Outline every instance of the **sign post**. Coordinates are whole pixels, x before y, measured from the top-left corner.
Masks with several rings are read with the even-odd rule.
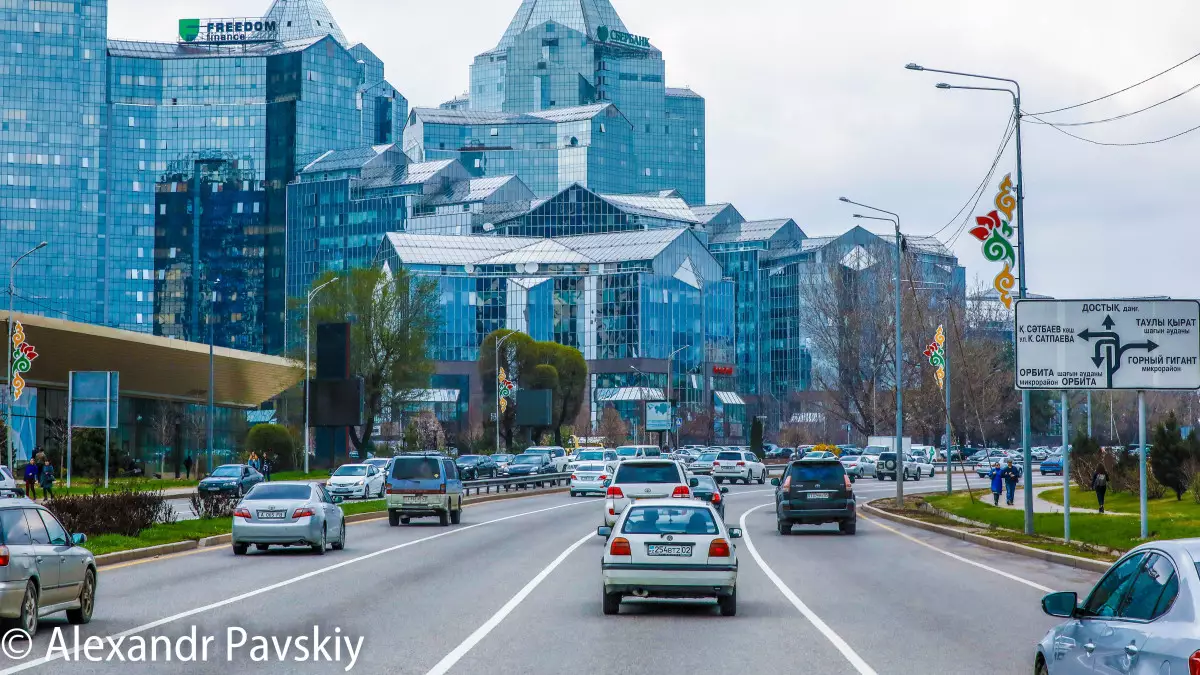
[[[1026,299],[1016,302],[1014,334],[1016,349],[1016,387],[1020,390],[1133,390],[1138,392],[1141,535],[1147,537],[1145,390],[1200,390],[1200,300],[1056,300]],[[1064,427],[1064,488],[1070,487],[1067,467],[1066,432]]]
[[[1070,481],[1068,435],[1068,406],[1067,393],[1064,389],[1060,395],[1060,413],[1062,445],[1062,462],[1064,495],[1063,499],[1064,509],[1064,538],[1066,542],[1070,543]],[[1026,470],[1031,470],[1031,467],[1026,467]]]

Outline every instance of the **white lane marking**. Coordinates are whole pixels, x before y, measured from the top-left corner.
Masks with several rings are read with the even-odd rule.
[[[571,502],[571,503],[524,512],[449,530],[433,535],[410,541],[344,561],[213,603],[182,612],[129,629],[108,637],[115,641],[185,618],[225,606],[309,579],[334,570],[415,545],[481,527],[517,518],[588,503],[590,502]],[[67,653],[56,650],[51,658],[44,657],[2,670],[0,675],[8,675],[32,668],[61,658],[65,655],[69,655],[71,660],[78,660],[79,653],[82,649],[82,645]]]
[[[877,675],[875,671],[835,632],[798,597],[776,574],[760,555],[753,543],[746,525],[746,518],[752,512],[770,505],[763,504],[745,511],[739,522],[743,533],[743,538],[752,557],[765,574],[802,615],[812,623],[842,654],[861,675]]]
[[[882,528],[908,540],[954,559],[1017,582],[1046,593],[1054,592],[1052,589],[1015,575],[969,559],[939,548],[879,522],[872,518],[861,516],[868,522],[878,527]]]
[[[590,532],[562,552],[485,622],[434,666],[426,675],[443,675],[456,665],[464,656],[497,626],[555,569],[573,552],[586,542],[596,537],[595,532]]]

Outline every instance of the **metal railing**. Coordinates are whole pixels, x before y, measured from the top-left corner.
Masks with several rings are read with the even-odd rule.
[[[570,483],[571,472],[548,474],[539,474],[517,477],[505,477],[468,481],[463,482],[464,494],[471,494],[471,490],[475,490],[474,494],[491,493],[494,487],[495,492],[529,489],[546,486],[555,487],[561,484],[565,486]]]

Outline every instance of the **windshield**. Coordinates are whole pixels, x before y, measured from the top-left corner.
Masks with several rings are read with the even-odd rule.
[[[720,452],[717,458],[718,460],[733,461],[742,460],[743,458],[739,452]]]
[[[496,455],[493,455],[493,459],[498,462],[508,462],[512,460],[514,456],[509,454],[500,454]]]
[[[582,451],[577,453],[575,457],[576,461],[602,461],[604,458],[604,451]]]
[[[713,535],[718,533],[717,526],[709,509],[681,507],[632,507],[623,525],[621,532],[635,534],[674,534]]]
[[[618,447],[616,451],[619,456],[624,457],[636,456],[638,452],[638,448],[630,446],[624,446],[622,447]]]
[[[576,471],[581,472],[601,472],[605,471],[605,466],[602,464],[582,464],[576,467]]]
[[[375,458],[373,459],[369,459],[366,463],[380,468],[385,467],[389,460],[385,458]]]
[[[527,455],[523,454],[515,458],[511,463],[518,464],[525,464],[536,465],[542,463],[542,457],[539,455]]]
[[[465,456],[461,456],[456,460],[458,464],[463,465],[473,465],[477,463],[482,460],[482,457],[473,455],[469,455]]]
[[[333,476],[366,476],[368,467],[361,465],[345,465],[340,467],[334,472]]]
[[[225,466],[219,467],[211,474],[211,477],[226,478],[240,477],[242,475],[242,471],[241,467],[235,466]]]
[[[698,457],[697,461],[705,462],[709,462],[717,460],[718,453],[713,453],[703,453]]]
[[[284,484],[273,484],[261,483],[256,486],[245,496],[243,500],[309,500],[311,489],[308,485]]]
[[[440,479],[441,469],[440,463],[436,458],[420,457],[401,457],[396,459],[393,465],[392,479],[405,480]]]
[[[624,463],[618,468],[615,478],[615,482],[620,483],[680,483],[681,479],[678,466],[673,462],[653,462],[655,463],[636,464]]]
[[[844,472],[843,468],[840,464],[828,463],[818,463],[808,464],[798,463],[791,466],[791,477],[794,482],[821,482],[836,483],[843,480]]]

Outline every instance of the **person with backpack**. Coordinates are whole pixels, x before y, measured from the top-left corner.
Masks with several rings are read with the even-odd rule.
[[[994,505],[998,507],[1003,485],[1002,472],[998,462],[994,462],[991,470],[989,476],[991,483],[991,488],[993,495]]]
[[[53,467],[49,458],[46,459],[39,479],[43,494],[43,499],[49,499],[53,498],[53,485],[55,481],[55,475]]]
[[[1099,506],[1099,513],[1104,514],[1104,502],[1109,476],[1103,465],[1099,465],[1093,475],[1092,480],[1092,487],[1096,494]]]

